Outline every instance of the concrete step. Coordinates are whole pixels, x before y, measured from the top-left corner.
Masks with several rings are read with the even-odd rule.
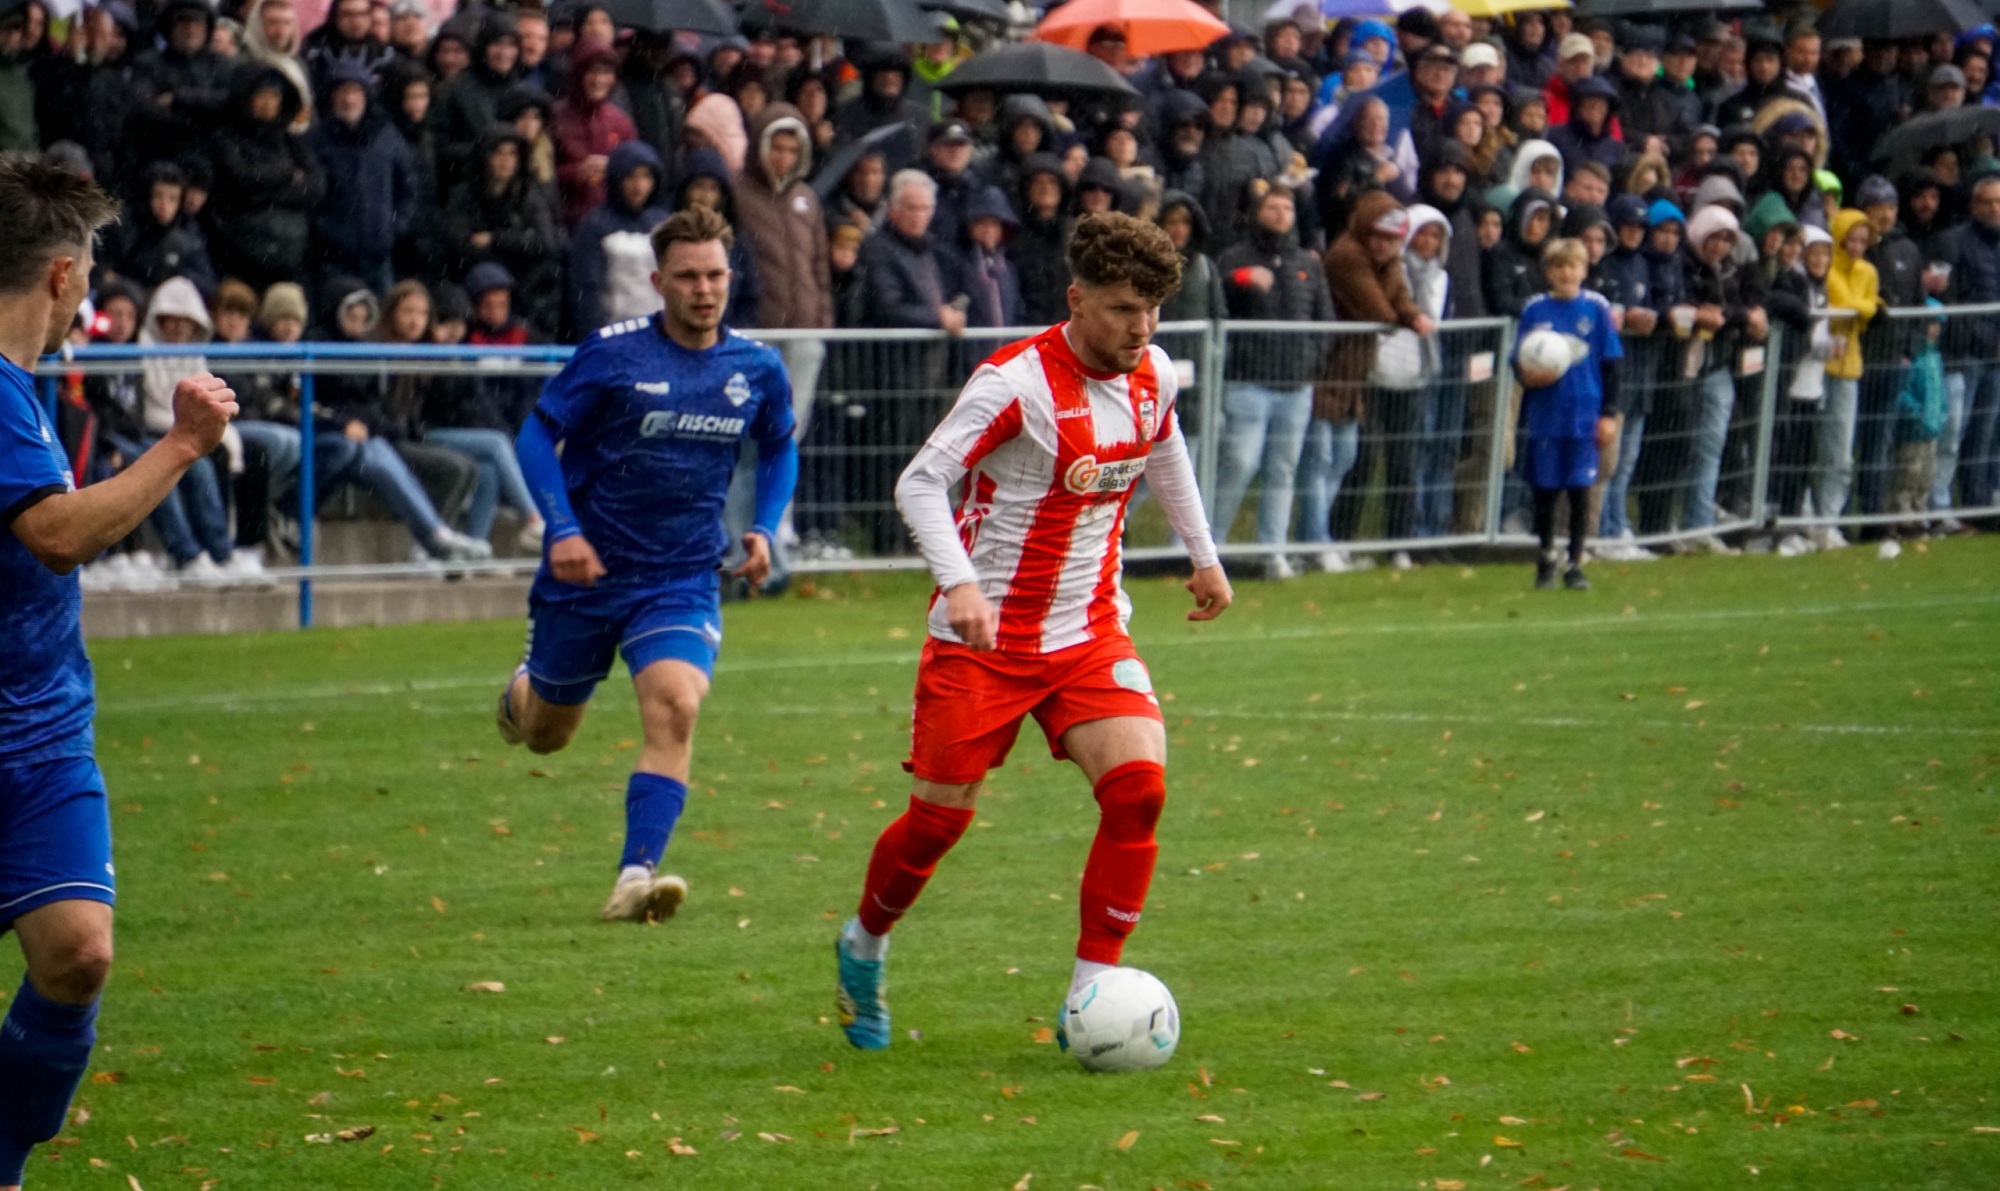
[[[83,599],[83,625],[86,638],[101,639],[186,634],[220,634],[294,629],[298,628],[298,589],[293,583],[266,588],[189,588],[166,592],[88,592]],[[335,582],[323,580],[314,585],[314,622],[322,628],[520,618],[525,615],[528,577],[470,577],[458,580],[426,579]]]

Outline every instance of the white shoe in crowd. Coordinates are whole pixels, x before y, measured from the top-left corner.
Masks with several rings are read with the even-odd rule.
[[[1685,540],[1689,554],[1735,555],[1740,551],[1728,545],[1716,534],[1702,534]]]
[[[1323,550],[1312,556],[1312,560],[1320,571],[1331,574],[1341,574],[1350,572],[1353,568],[1352,562],[1344,551],[1333,549]]]
[[[493,552],[490,543],[458,532],[447,526],[440,526],[434,535],[433,544],[444,552],[446,561],[484,561],[492,558]]]
[[[1849,543],[1837,526],[1823,526],[1812,529],[1812,539],[1816,549],[1823,550],[1845,549]]]
[[[1412,570],[1415,565],[1408,551],[1396,551],[1391,555],[1388,565],[1393,569],[1400,571]]]
[[[517,538],[517,544],[520,549],[537,554],[542,552],[546,528],[546,522],[538,517],[524,523]]]
[[[1601,541],[1594,548],[1596,555],[1606,561],[1623,562],[1655,561],[1659,555],[1635,543],[1635,536],[1630,529],[1625,529],[1619,536]]]
[[[229,563],[222,567],[227,581],[246,586],[268,587],[276,582],[270,578],[262,562],[260,549],[253,547],[234,550]]]
[[[214,562],[205,552],[197,555],[187,563],[179,567],[177,573],[180,580],[187,583],[206,586],[223,586],[229,582],[229,572]]]
[[[1802,556],[1813,551],[1813,546],[1805,536],[1794,532],[1784,536],[1777,545],[1776,552],[1780,557],[1790,558]]]
[[[1286,557],[1282,554],[1271,554],[1266,557],[1264,563],[1264,578],[1270,581],[1287,581],[1296,577],[1297,572]]]

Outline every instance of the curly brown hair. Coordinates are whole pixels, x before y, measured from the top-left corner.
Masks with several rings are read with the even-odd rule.
[[[1163,230],[1153,224],[1119,212],[1090,215],[1077,224],[1066,252],[1072,276],[1082,285],[1111,286],[1129,282],[1140,297],[1153,305],[1161,304],[1180,287],[1182,264],[1180,254]]]
[[[665,261],[670,246],[675,243],[701,243],[719,240],[727,250],[735,245],[733,230],[725,218],[714,209],[697,205],[692,205],[673,214],[655,228],[650,236],[656,259],[661,262]]]

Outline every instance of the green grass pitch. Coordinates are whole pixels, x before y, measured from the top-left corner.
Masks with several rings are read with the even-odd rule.
[[[694,890],[680,918],[648,929],[594,921],[612,876],[637,719],[622,676],[606,686],[572,749],[545,759],[501,747],[489,722],[493,696],[520,648],[518,623],[98,643],[100,755],[110,783],[123,904],[100,1049],[69,1128],[30,1163],[30,1188],[188,1188],[1154,1188],[1980,1188],[2000,1185],[1999,1001],[2000,775],[2000,541],[1943,541],[1883,563],[1871,551],[1597,567],[1593,593],[1533,593],[1525,565],[1245,583],[1223,621],[1191,627],[1177,582],[1134,582],[1136,637],[1152,665],[1173,741],[1160,870],[1128,959],[1170,983],[1186,1018],[1179,1055],[1152,1074],[1090,1077],[1044,1040],[1070,965],[1076,881],[1095,823],[1086,788],[1028,732],[890,955],[894,1048],[857,1054],[832,1023],[832,934],[849,913],[872,839],[906,799],[902,760],[925,590],[916,576],[832,579],[814,593],[729,609],[725,658],[701,727],[693,795],[669,860]],[[14,988],[20,960],[8,946],[0,986]]]

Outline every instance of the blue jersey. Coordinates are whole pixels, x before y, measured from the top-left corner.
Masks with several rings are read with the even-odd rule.
[[[76,573],[57,575],[32,554],[11,530],[17,517],[40,500],[74,490],[74,478],[36,394],[32,375],[0,358],[0,765],[11,766],[92,754],[93,681],[80,627],[81,591]]]
[[[588,599],[592,591],[654,588],[674,579],[716,570],[730,545],[721,512],[745,436],[770,453],[789,446],[794,427],[789,381],[778,351],[723,329],[719,343],[703,351],[690,351],[667,337],[656,317],[613,324],[586,337],[562,372],[546,386],[534,412],[562,444],[561,472],[578,528],[609,572],[594,590],[556,582],[545,564],[534,585],[534,596],[548,602]]]
[[[1526,391],[1523,404],[1528,436],[1536,438],[1594,438],[1603,400],[1601,362],[1623,358],[1622,342],[1612,324],[1609,302],[1600,294],[1586,290],[1573,299],[1558,299],[1545,294],[1532,298],[1520,315],[1516,343],[1535,330],[1551,330],[1584,344],[1589,353],[1566,370],[1554,385]]]

